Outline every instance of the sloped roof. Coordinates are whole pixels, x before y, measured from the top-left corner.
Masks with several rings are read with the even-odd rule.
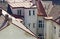
[[[3,15],[1,15],[0,18],[0,28],[5,19]]]
[[[47,16],[47,15],[43,6],[40,0],[35,1],[37,2],[37,6],[38,12],[38,16]]]
[[[37,7],[32,5],[34,4],[30,2],[29,1],[19,2],[11,2],[7,1],[9,5],[13,8],[21,8],[19,7],[28,8],[35,8]]]
[[[52,7],[50,14],[48,15],[53,17],[53,21],[54,20],[60,16],[60,5],[55,5],[57,6],[53,6],[53,9]]]
[[[17,19],[8,14],[6,11],[2,10],[2,13],[5,17],[6,13],[11,19],[12,17],[12,24],[13,24],[19,28],[25,31],[35,37],[36,37],[34,33],[33,33],[28,29],[21,23],[19,22],[23,20],[19,19]],[[6,28],[8,26],[3,27],[5,28],[0,29],[0,31]]]
[[[58,20],[60,20],[59,16],[60,17],[60,5],[54,5],[53,8],[51,9],[51,11],[49,15],[50,17],[53,17],[53,20],[54,20],[60,24]],[[59,18],[59,19],[58,18]]]

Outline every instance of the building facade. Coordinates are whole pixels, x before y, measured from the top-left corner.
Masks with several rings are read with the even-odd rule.
[[[2,15],[0,16],[0,20],[2,20],[2,21],[0,21],[0,37],[1,39],[37,39],[36,35],[32,33],[29,29],[26,28],[20,21],[23,21],[19,19],[16,19],[16,18],[10,15],[7,12],[2,9]],[[6,20],[8,16],[8,20]],[[4,21],[3,21],[4,20]],[[2,23],[3,22],[3,23]]]
[[[15,0],[16,1],[10,2],[12,1],[7,1],[11,3],[8,3],[9,5],[8,11],[11,15],[17,18],[19,18],[23,19],[23,24],[29,29],[37,35],[37,37],[40,37],[40,39],[59,39],[58,35],[59,37],[59,29],[60,23],[59,25],[60,20],[59,22],[60,18],[60,13],[57,12],[60,10],[59,7],[60,7],[59,3],[57,6],[54,1],[46,1],[34,0],[30,1],[32,0],[27,0],[19,1],[19,2]],[[10,12],[11,12],[12,13],[10,13]],[[59,18],[58,19],[58,17],[59,17]]]

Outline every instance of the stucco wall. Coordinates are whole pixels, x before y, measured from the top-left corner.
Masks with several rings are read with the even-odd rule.
[[[38,26],[37,25],[38,29],[37,31],[39,31],[36,33],[44,33],[44,29],[43,28],[39,28],[39,21],[44,21],[43,16],[38,16],[37,22]]]
[[[56,24],[58,23],[53,22],[53,26],[57,27],[56,28],[56,33],[55,35],[53,31],[53,38],[56,39],[60,39],[59,34],[60,25]]]
[[[25,13],[24,14],[25,22],[25,26],[26,26],[32,31],[36,34],[36,30],[37,24],[37,9],[28,9],[24,9]],[[29,10],[31,10],[31,16],[29,16]],[[35,23],[35,28],[33,28],[33,23]],[[33,10],[35,11],[35,15],[33,15]],[[29,22],[30,24],[30,29],[29,26]]]
[[[17,10],[21,10],[21,14],[23,17],[24,13],[24,8],[19,8],[13,9],[10,7],[13,13],[13,14],[18,15],[17,12]]]
[[[55,22],[51,20],[46,20],[46,28],[45,29],[46,31],[45,36],[46,34],[45,38],[48,39],[60,39],[59,34],[60,25],[59,25]],[[56,27],[56,30],[53,28]]]
[[[0,32],[0,39],[37,39],[35,37],[31,35],[19,28],[12,24],[10,25],[1,31]]]
[[[45,33],[46,37],[45,35],[46,39],[53,39],[53,30],[52,21],[50,20],[46,20],[46,35]]]

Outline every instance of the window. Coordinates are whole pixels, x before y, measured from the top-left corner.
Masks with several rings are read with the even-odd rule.
[[[35,23],[33,23],[33,28],[35,28]]]
[[[30,28],[31,23],[28,24],[29,28]]]
[[[58,34],[60,38],[60,28],[59,30],[59,34]]]
[[[33,15],[35,15],[35,11],[33,9]]]
[[[39,28],[44,28],[44,21],[39,20]]]
[[[29,16],[31,16],[31,11],[29,9]]]
[[[20,15],[21,15],[21,10],[17,10],[17,14]]]
[[[54,32],[56,35],[56,27],[54,25]]]

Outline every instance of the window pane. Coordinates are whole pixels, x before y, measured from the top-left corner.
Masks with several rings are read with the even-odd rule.
[[[30,22],[28,25],[30,29]]]
[[[33,9],[33,15],[35,15],[35,11]]]
[[[42,24],[39,24],[39,28],[42,28]]]
[[[21,10],[17,10],[17,14],[20,15],[21,15]]]
[[[17,10],[17,15],[19,15],[19,10]]]
[[[54,25],[54,32],[56,35],[56,27]]]
[[[31,16],[31,11],[29,9],[29,16]]]
[[[39,21],[39,23],[42,23],[42,21]]]
[[[40,20],[39,23],[39,28],[44,28],[44,22]]]
[[[19,15],[21,15],[21,11],[20,9]]]

